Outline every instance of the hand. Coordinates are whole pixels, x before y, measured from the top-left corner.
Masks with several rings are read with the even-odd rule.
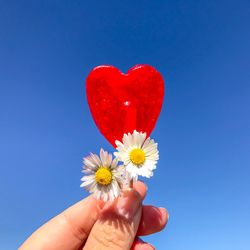
[[[64,211],[45,224],[32,234],[23,244],[18,250],[77,250],[81,249],[88,250],[98,249],[105,250],[153,250],[153,246],[140,240],[137,236],[149,235],[162,230],[166,225],[168,218],[168,214],[166,209],[152,206],[142,206],[142,201],[146,194],[146,186],[141,182],[135,182],[133,189],[129,189],[123,192],[122,195],[113,202],[108,202],[105,204],[101,201],[97,200],[90,196],[77,203]]]

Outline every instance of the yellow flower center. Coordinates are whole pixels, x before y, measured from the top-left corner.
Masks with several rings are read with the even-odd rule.
[[[103,167],[101,167],[96,171],[95,176],[95,178],[96,182],[102,185],[109,185],[112,181],[112,175],[111,171],[107,168]]]
[[[138,165],[140,165],[144,163],[146,158],[145,155],[144,151],[142,149],[136,148],[130,151],[130,160],[131,160],[133,164]]]

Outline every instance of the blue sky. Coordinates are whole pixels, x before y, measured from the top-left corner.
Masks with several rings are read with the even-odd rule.
[[[98,131],[90,115],[85,96],[85,79],[92,67],[103,64],[112,64],[124,72],[136,64],[149,64],[157,68],[164,76],[166,93],[162,112],[152,136],[159,143],[160,159],[154,178],[146,181],[150,188],[145,203],[167,207],[170,213],[170,220],[167,229],[160,233],[146,238],[159,249],[180,250],[247,250],[250,246],[250,201],[249,197],[250,185],[250,42],[250,1],[183,1],[103,1],[87,0],[83,1],[49,0],[26,1],[0,0],[0,7],[0,221],[0,249],[16,249],[25,238],[41,224],[88,194],[79,188],[81,175],[81,158],[91,151],[96,152],[101,146],[110,151],[114,150]]]

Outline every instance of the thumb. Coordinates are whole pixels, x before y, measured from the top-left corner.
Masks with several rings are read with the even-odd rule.
[[[138,192],[132,189],[130,189],[123,192],[121,196],[113,203],[106,204],[103,209],[100,217],[94,225],[91,231],[87,241],[83,249],[86,250],[98,249],[102,250],[106,250],[110,249],[115,250],[129,250],[131,247],[135,237],[139,224],[141,218],[142,206],[142,198]]]

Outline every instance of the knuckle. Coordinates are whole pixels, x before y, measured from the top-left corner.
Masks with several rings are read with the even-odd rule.
[[[126,249],[126,242],[127,242],[126,238],[126,234],[123,233],[118,230],[112,230],[109,228],[105,226],[98,230],[94,230],[92,236],[94,241],[99,245],[103,247],[102,249],[106,249],[119,250]]]

